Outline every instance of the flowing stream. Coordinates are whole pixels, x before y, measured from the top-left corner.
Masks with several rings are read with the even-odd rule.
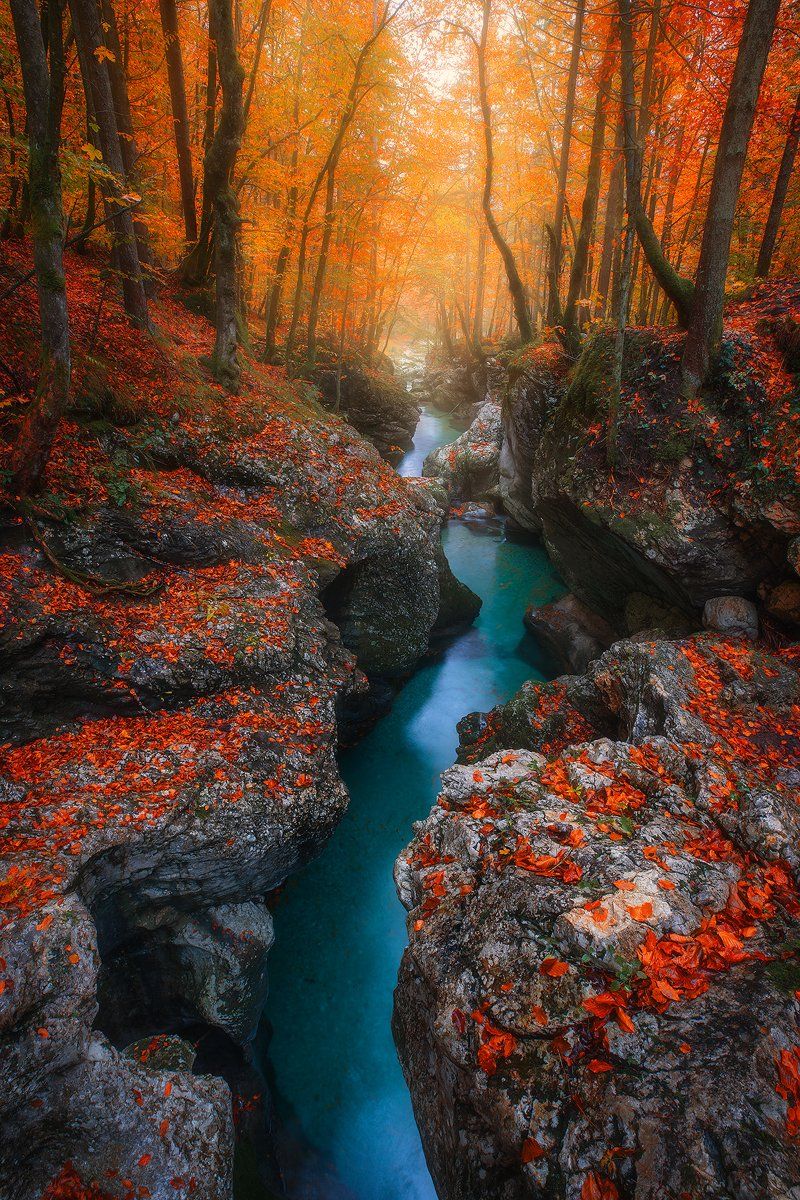
[[[521,619],[527,603],[546,603],[564,590],[542,547],[506,541],[501,525],[477,526],[452,519],[444,533],[445,548],[454,572],[484,599],[476,626],[428,659],[399,694],[391,711],[340,763],[352,799],[347,814],[321,857],[289,881],[275,910],[276,942],[269,959],[270,989],[263,1035],[279,1120],[297,1154],[287,1174],[291,1200],[436,1200],[390,1030],[393,988],[405,940],[405,912],[396,897],[392,873],[395,858],[411,836],[413,822],[425,816],[436,799],[439,774],[454,761],[457,744],[456,723],[466,712],[489,707],[510,697],[527,678],[545,678],[546,664],[534,639],[525,632]],[[411,449],[398,468],[402,475],[420,475],[424,456],[433,448],[451,440],[465,427],[453,418],[424,411]]]

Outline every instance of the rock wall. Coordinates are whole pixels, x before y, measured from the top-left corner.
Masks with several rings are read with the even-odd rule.
[[[800,1179],[800,993],[796,949],[800,923],[797,792],[800,781],[800,695],[797,648],[775,653],[705,635],[678,642],[619,642],[582,677],[526,687],[510,705],[493,713],[481,756],[444,773],[439,801],[397,863],[398,893],[409,911],[409,939],[395,997],[395,1035],[438,1194],[445,1200],[521,1200],[525,1198],[661,1200],[747,1200],[794,1195]]]
[[[612,420],[610,394],[612,336],[605,330],[593,336],[575,365],[553,344],[536,346],[489,364],[487,400],[501,404],[502,422],[480,481],[481,494],[494,498],[517,523],[541,536],[557,568],[576,597],[624,635],[651,627],[698,626],[707,601],[732,595],[757,602],[764,617],[791,631],[800,628],[800,588],[789,549],[800,532],[800,442],[797,425],[798,382],[795,332],[800,314],[800,284],[786,281],[762,285],[745,301],[728,309],[721,355],[710,383],[699,398],[685,404],[677,392],[682,335],[664,329],[628,331],[619,415]],[[429,461],[426,473],[443,475],[452,494],[471,495],[475,441],[483,441],[475,427]]]
[[[320,392],[323,404],[332,411],[338,411],[355,429],[378,449],[384,459],[392,463],[398,462],[404,452],[411,448],[420,413],[415,397],[406,390],[401,381],[388,374],[347,363],[340,377],[334,366],[314,371],[313,380]]]
[[[264,898],[326,843],[348,803],[335,760],[339,698],[366,687],[365,671],[398,681],[412,670],[438,621],[469,620],[470,597],[459,594],[440,551],[441,505],[427,487],[398,479],[370,445],[275,373],[246,363],[242,395],[234,400],[210,383],[202,367],[212,331],[169,298],[152,307],[171,344],[132,331],[115,305],[106,312],[91,360],[84,355],[99,285],[95,266],[74,258],[67,273],[76,349],[74,411],[61,428],[41,495],[26,505],[2,498],[0,647],[0,1194],[16,1200],[74,1197],[231,1197],[235,1112],[240,1141],[259,1096],[232,1094],[222,1079],[191,1072],[197,1043],[203,1070],[218,1070],[207,1048],[216,1042],[232,1061],[251,1037],[263,1003],[272,927]],[[28,316],[21,310],[5,313],[3,354],[22,371],[36,372]],[[322,606],[339,580],[346,599]],[[5,458],[15,430],[6,423]]]

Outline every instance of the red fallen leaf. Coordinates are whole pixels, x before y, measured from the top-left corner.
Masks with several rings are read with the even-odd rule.
[[[644,922],[653,916],[653,907],[651,901],[644,901],[641,905],[635,906],[626,906],[627,911],[634,921]]]
[[[534,1019],[540,1026],[546,1026],[548,1022],[548,1015],[542,1007],[537,1005],[538,1006],[533,1006],[531,1011]]]
[[[169,1127],[169,1122],[166,1118],[161,1121],[159,1128],[159,1134],[163,1139],[165,1137]]]
[[[528,1163],[546,1155],[546,1151],[534,1137],[530,1136],[524,1140],[521,1150],[521,1159],[523,1163]]]
[[[566,974],[570,969],[568,964],[554,957],[546,957],[539,966],[539,972],[544,975],[554,978],[559,978]]]
[[[581,1191],[581,1200],[618,1200],[619,1194],[615,1184],[611,1180],[592,1170],[584,1181]]]
[[[483,782],[484,777],[481,771],[475,770],[473,773],[473,780],[476,782]]]
[[[587,1069],[591,1072],[596,1074],[613,1071],[613,1066],[609,1062],[597,1059],[592,1059],[587,1065]]]
[[[628,879],[621,879],[614,882],[613,886],[619,890],[630,891],[635,890],[636,886],[635,881]]]
[[[466,1015],[459,1009],[455,1009],[452,1011],[451,1018],[452,1022],[457,1029],[462,1036],[466,1030]]]
[[[36,1031],[39,1037],[47,1040],[50,1036],[48,1029],[43,1027],[39,1027]]]
[[[165,1097],[169,1097],[171,1093],[172,1089],[172,1082],[168,1081],[165,1085],[164,1089],[164,1093]]]
[[[691,1053],[692,1049],[691,1045],[685,1042],[681,1043],[679,1048],[681,1053],[686,1054]]]
[[[668,879],[659,879],[657,882],[657,886],[663,890],[674,890],[676,886],[674,882]]]
[[[619,1027],[623,1032],[632,1033],[635,1031],[635,1026],[631,1018],[624,1009],[617,1009],[615,1016]]]
[[[152,1155],[148,1153],[142,1155],[138,1161],[138,1166],[142,1168],[146,1167],[150,1162],[152,1158]]]

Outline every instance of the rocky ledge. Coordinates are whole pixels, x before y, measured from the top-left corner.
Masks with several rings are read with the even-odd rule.
[[[398,891],[409,912],[409,938],[396,993],[394,1031],[432,1174],[441,1200],[616,1200],[753,1200],[797,1195],[800,1177],[800,909],[797,794],[800,783],[800,690],[797,647],[771,651],[744,640],[701,635],[678,641],[619,642],[584,675],[525,687],[512,703],[462,731],[468,763],[444,773],[441,796],[396,865]]]
[[[539,534],[569,589],[621,637],[658,626],[671,634],[699,628],[706,602],[730,595],[758,605],[761,618],[787,632],[800,630],[800,585],[797,569],[800,528],[800,359],[797,330],[800,326],[800,284],[795,280],[761,284],[749,297],[728,307],[721,354],[713,376],[699,397],[687,403],[679,396],[678,377],[683,335],[663,328],[630,330],[626,337],[622,393],[615,412],[610,389],[613,337],[607,330],[596,333],[573,364],[555,344],[535,345],[487,364],[486,405],[470,430],[428,460],[425,473],[442,475],[452,497],[491,496],[517,524]],[[586,665],[586,638],[578,621],[567,630],[564,610],[531,617],[540,631],[554,622],[552,636],[573,668]],[[589,638],[601,646],[606,639],[590,628]]]
[[[212,331],[169,296],[152,306],[160,335],[134,334],[114,306],[95,322],[102,285],[92,262],[73,258],[68,273],[76,355],[73,410],[60,432],[41,495],[23,505],[5,496],[2,511],[0,634],[0,1194],[18,1199],[193,1197],[228,1200],[234,1166],[234,1115],[241,1138],[257,1096],[232,1093],[222,1079],[190,1069],[198,1046],[200,1070],[217,1070],[207,1046],[217,1044],[228,1058],[248,1045],[263,1004],[272,927],[264,897],[325,844],[348,801],[336,767],[337,712],[342,695],[364,692],[367,678],[395,684],[413,669],[438,623],[451,627],[474,612],[474,598],[449,575],[439,541],[441,506],[429,486],[399,479],[352,430],[275,372],[246,363],[243,393],[236,401],[212,385],[203,367]],[[3,357],[24,388],[37,374],[26,305],[3,314]],[[4,456],[13,440],[17,408],[4,408]]]
[[[339,412],[357,431],[377,448],[385,460],[397,464],[405,451],[411,448],[420,413],[415,397],[405,389],[400,381],[384,371],[348,363],[341,372],[336,365],[318,368],[313,375],[313,381],[320,390],[322,402],[329,410]]]

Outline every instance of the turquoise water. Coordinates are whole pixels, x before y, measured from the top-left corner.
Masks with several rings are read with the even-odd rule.
[[[443,538],[454,572],[484,599],[477,625],[425,664],[399,694],[392,709],[362,742],[342,756],[342,773],[352,796],[348,812],[323,855],[288,883],[275,910],[276,943],[270,954],[270,997],[265,1014],[272,1028],[268,1051],[278,1117],[295,1148],[295,1163],[288,1173],[289,1196],[302,1200],[431,1200],[435,1198],[390,1030],[393,988],[406,939],[404,911],[396,897],[392,877],[394,859],[410,838],[412,823],[426,815],[436,798],[439,773],[453,762],[457,745],[456,722],[469,711],[488,708],[509,696],[529,677],[544,678],[545,663],[533,638],[525,632],[520,619],[528,602],[547,602],[563,590],[542,548],[505,541],[499,528],[486,531],[452,521]],[[449,418],[425,413],[413,449],[399,467],[402,474],[418,473],[424,453],[455,436],[460,428]]]

